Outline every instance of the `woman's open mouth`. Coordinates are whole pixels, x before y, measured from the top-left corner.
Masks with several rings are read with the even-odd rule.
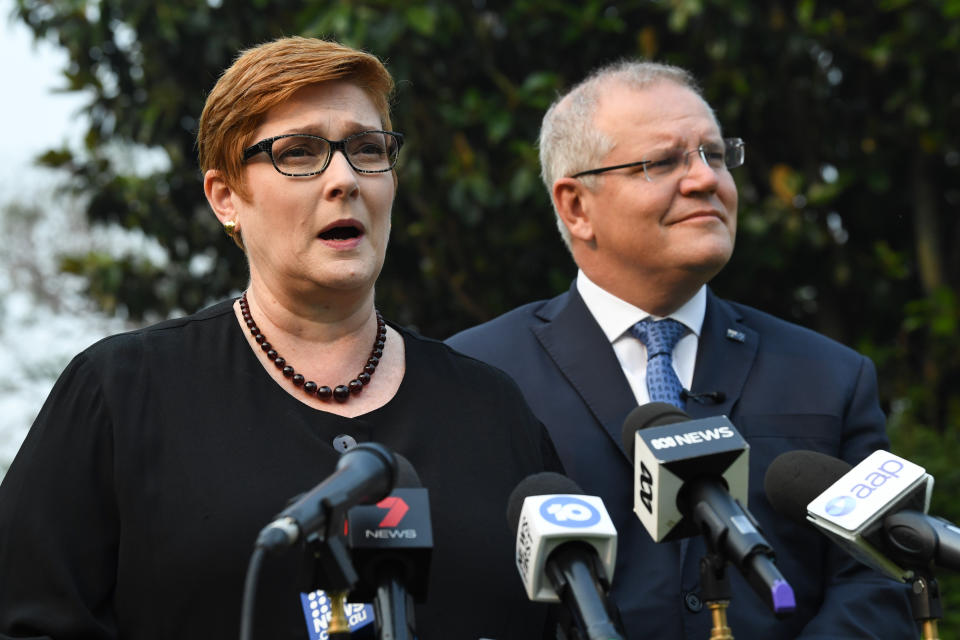
[[[364,234],[363,226],[358,222],[351,220],[341,220],[331,224],[320,232],[317,237],[326,244],[341,247],[351,247],[356,245]]]
[[[357,228],[352,226],[337,226],[319,234],[319,238],[326,240],[345,240],[359,237],[361,235],[361,231]]]

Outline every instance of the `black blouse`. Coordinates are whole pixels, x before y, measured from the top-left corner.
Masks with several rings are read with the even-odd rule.
[[[541,637],[545,607],[527,602],[513,559],[513,537],[505,521],[509,492],[528,474],[561,468],[545,431],[527,408],[516,385],[502,372],[399,327],[406,349],[406,372],[397,394],[386,405],[357,418],[346,418],[314,409],[296,400],[270,377],[250,349],[227,300],[194,315],[104,339],[77,356],[61,375],[0,487],[0,637],[101,638],[238,638],[243,579],[257,533],[296,495],[311,488],[332,473],[339,455],[332,443],[340,436],[381,443],[409,459],[429,493],[434,537],[428,602],[417,607],[416,620],[420,640],[528,639]],[[307,638],[307,628],[299,597],[302,556],[295,551],[267,558],[258,587],[257,639]]]

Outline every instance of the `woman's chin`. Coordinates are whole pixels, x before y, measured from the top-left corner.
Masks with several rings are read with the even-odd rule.
[[[372,289],[380,272],[381,263],[376,265],[363,261],[338,261],[337,265],[332,265],[318,273],[312,278],[313,282],[322,288],[338,291],[363,291]]]

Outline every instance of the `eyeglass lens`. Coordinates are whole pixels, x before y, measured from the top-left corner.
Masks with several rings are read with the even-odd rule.
[[[684,174],[689,171],[692,154],[697,154],[706,165],[714,169],[726,168],[730,169],[742,166],[744,159],[744,146],[742,141],[738,138],[725,139],[722,143],[706,143],[690,150],[671,149],[655,152],[644,158],[643,167],[646,178],[650,181],[669,176],[682,167]]]
[[[294,135],[277,138],[272,142],[271,155],[276,166],[281,172],[291,175],[307,175],[317,173],[324,170],[328,164],[334,150],[339,149],[343,151],[350,165],[355,169],[362,172],[383,172],[393,167],[399,155],[399,143],[396,137],[388,132],[366,132],[345,138],[343,141],[331,143],[322,138],[308,135]]]

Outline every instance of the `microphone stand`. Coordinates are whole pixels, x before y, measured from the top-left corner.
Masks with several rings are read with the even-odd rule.
[[[585,543],[578,542],[562,546],[551,554],[551,561],[547,563],[545,568],[551,582],[564,605],[564,609],[571,613],[570,637],[579,640],[627,640],[617,627],[622,627],[619,617],[619,612],[606,597],[609,586],[602,563],[595,553],[589,562],[581,562],[574,546]]]
[[[720,554],[709,550],[706,555],[700,559],[700,581],[703,598],[711,612],[712,626],[709,640],[735,640],[731,629],[728,625],[726,612],[731,598],[729,582],[726,573],[726,559]]]
[[[306,592],[322,588],[327,594],[331,603],[331,617],[327,630],[329,640],[350,640],[351,634],[344,607],[346,596],[359,580],[343,537],[335,533],[343,528],[344,518],[342,513],[336,511],[326,529],[320,531],[306,539],[303,548],[304,561],[302,566],[301,585],[300,590]]]
[[[413,597],[407,590],[401,578],[403,568],[395,566],[388,566],[380,571],[379,579],[374,598],[374,605],[377,640],[415,640],[414,608]]]
[[[327,594],[331,602],[331,617],[327,627],[328,638],[331,640],[349,640],[351,636],[349,623],[346,617],[344,605],[347,591],[334,591]]]
[[[914,618],[921,626],[923,640],[939,640],[938,624],[937,620],[942,617],[942,609],[940,599],[940,589],[931,569],[924,568],[916,571],[916,576],[911,582],[911,592],[910,596],[911,606],[914,613]]]

